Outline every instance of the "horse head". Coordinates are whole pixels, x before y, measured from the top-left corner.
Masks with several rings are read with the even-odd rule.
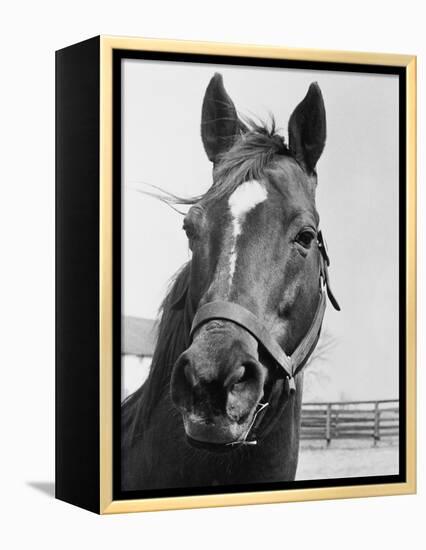
[[[172,400],[181,413],[186,434],[191,442],[205,446],[230,445],[246,442],[259,412],[269,402],[271,409],[291,399],[293,378],[314,348],[319,335],[323,312],[319,313],[326,281],[324,271],[326,255],[319,231],[319,217],[314,203],[317,183],[316,165],[325,145],[326,133],[325,107],[319,85],[311,84],[305,97],[291,115],[288,127],[288,146],[274,127],[241,120],[224,87],[221,74],[215,74],[207,88],[202,109],[201,135],[206,153],[213,165],[213,183],[210,189],[186,214],[184,225],[192,255],[187,296],[196,315],[192,328],[190,345],[179,357],[173,368],[171,383]],[[304,347],[309,348],[299,357],[298,364],[292,366],[291,357]],[[287,370],[278,366],[280,351],[289,361]]]

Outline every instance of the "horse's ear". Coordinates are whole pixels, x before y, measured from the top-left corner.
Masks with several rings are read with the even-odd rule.
[[[326,116],[324,103],[321,91],[319,86],[316,82],[311,84],[305,97],[295,109],[290,118],[288,131],[289,135],[289,147],[292,152],[300,164],[305,168],[308,173],[314,172],[317,162],[321,155],[325,145],[326,137]]]
[[[223,79],[221,74],[215,73],[210,82],[206,90],[202,108],[201,134],[204,147],[208,157],[212,162],[216,162],[219,155],[230,149],[240,129],[240,122],[234,104],[224,88]]]

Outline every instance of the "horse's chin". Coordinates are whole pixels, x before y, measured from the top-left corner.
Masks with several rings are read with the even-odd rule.
[[[236,445],[229,444],[212,443],[205,441],[201,441],[194,439],[187,435],[186,436],[186,442],[192,447],[205,451],[213,453],[227,453],[233,451],[239,447]]]
[[[218,418],[208,422],[193,417],[193,415],[183,414],[183,422],[187,440],[191,445],[208,450],[215,450],[216,447],[226,447],[229,451],[234,448],[235,443],[243,439],[250,425],[250,420],[244,423],[232,422],[225,418]]]

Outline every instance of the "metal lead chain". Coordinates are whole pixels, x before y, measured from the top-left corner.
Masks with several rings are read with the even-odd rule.
[[[259,403],[259,408],[255,413],[251,422],[243,438],[243,439],[232,442],[225,444],[228,446],[252,446],[257,445],[257,440],[246,440],[255,422],[257,417],[269,404],[268,402],[266,403]]]

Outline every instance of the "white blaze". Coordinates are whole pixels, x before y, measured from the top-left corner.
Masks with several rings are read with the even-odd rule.
[[[252,180],[243,183],[233,192],[228,201],[229,206],[232,218],[232,240],[230,258],[229,283],[229,289],[231,289],[233,277],[235,272],[237,257],[237,240],[242,231],[242,226],[246,216],[249,212],[259,204],[265,201],[267,197],[267,192],[265,186],[256,180]]]

